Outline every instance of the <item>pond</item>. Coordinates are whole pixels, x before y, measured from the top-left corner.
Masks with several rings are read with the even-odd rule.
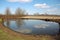
[[[58,23],[54,22],[45,21],[41,20],[35,20],[27,19],[29,20],[25,19],[19,19],[15,20],[10,20],[4,21],[4,25],[14,31],[25,34],[29,34],[32,35],[30,34],[39,35],[46,35],[44,34],[48,35],[46,34],[51,35],[56,35],[60,33],[59,31],[60,27],[60,25]]]

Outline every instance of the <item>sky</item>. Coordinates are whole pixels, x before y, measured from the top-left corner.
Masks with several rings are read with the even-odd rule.
[[[10,8],[10,9],[13,15],[14,13],[15,12],[17,8],[22,8],[20,9],[26,10],[27,13],[32,15],[32,14],[36,13],[43,14],[47,13],[48,14],[56,15],[60,15],[60,0],[0,0],[0,14],[5,14],[5,12],[6,8]]]

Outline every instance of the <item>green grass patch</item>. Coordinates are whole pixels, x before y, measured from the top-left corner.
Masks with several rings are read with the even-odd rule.
[[[7,33],[0,29],[0,40],[25,40],[20,37],[18,37],[11,35],[7,34]]]
[[[2,19],[0,17],[0,22],[2,22]]]

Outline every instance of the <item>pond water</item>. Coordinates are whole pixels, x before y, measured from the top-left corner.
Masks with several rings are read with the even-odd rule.
[[[9,20],[4,22],[4,24],[7,28],[8,27],[13,30],[20,33],[27,34],[35,34],[39,35],[37,34],[44,35],[46,34],[51,35],[55,35],[59,34],[59,29],[60,27],[58,23],[53,22],[49,22],[41,20],[34,20],[28,19],[30,20],[24,19],[25,20],[21,19],[17,20],[19,19],[15,20]]]

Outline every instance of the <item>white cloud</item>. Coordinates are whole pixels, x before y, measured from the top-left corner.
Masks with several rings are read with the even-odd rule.
[[[17,0],[7,0],[5,1],[12,2],[17,2]]]
[[[31,2],[33,0],[19,0],[22,2]]]
[[[31,2],[33,0],[6,0],[9,2]]]
[[[50,6],[49,6],[45,3],[41,4],[35,4],[34,6],[38,8],[50,8]]]

